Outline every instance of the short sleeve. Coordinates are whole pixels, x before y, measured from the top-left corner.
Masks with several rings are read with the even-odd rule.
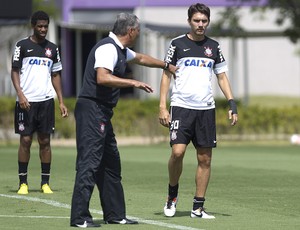
[[[108,69],[112,71],[113,71],[118,59],[118,56],[116,48],[113,44],[105,44],[103,45],[98,47],[95,52],[95,60],[94,69],[101,67]]]
[[[127,49],[127,55],[126,60],[129,61],[135,58],[136,56],[136,52],[135,52],[132,50],[128,48]]]

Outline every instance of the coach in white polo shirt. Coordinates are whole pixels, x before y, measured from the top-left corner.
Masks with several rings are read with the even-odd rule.
[[[76,171],[76,177],[73,194],[71,212],[71,220],[70,225],[76,227],[100,227],[99,223],[94,223],[89,208],[89,202],[95,185],[97,185],[100,195],[100,199],[105,223],[110,224],[137,224],[137,221],[131,220],[126,218],[125,202],[123,188],[121,182],[121,166],[120,157],[111,121],[113,114],[113,109],[117,104],[120,93],[120,88],[127,87],[134,87],[143,90],[148,93],[154,92],[152,87],[146,83],[131,79],[125,78],[126,62],[134,63],[145,66],[165,69],[174,74],[176,67],[144,54],[137,53],[127,47],[132,47],[139,34],[139,23],[138,19],[134,14],[122,13],[118,15],[112,31],[109,36],[99,41],[92,49],[88,57],[84,74],[82,87],[75,107],[77,152]]]

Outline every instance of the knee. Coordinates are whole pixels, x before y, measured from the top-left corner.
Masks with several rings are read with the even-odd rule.
[[[178,151],[172,151],[171,158],[173,161],[182,161],[184,156],[184,152]]]
[[[200,158],[198,161],[199,166],[203,168],[210,168],[211,166],[211,157],[210,157],[206,155],[205,155],[201,157]]]
[[[20,145],[24,148],[29,149],[31,147],[32,141],[32,137],[30,136],[22,136],[20,139]]]
[[[38,138],[39,145],[41,149],[50,149],[50,137],[45,137],[41,138]]]

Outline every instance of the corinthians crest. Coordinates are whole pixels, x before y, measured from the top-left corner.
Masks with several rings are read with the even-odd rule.
[[[170,134],[170,139],[173,140],[177,139],[177,131],[173,130],[172,130]]]
[[[212,50],[212,48],[208,47],[204,47],[205,49],[204,53],[207,57],[211,57],[213,55]]]
[[[19,125],[19,131],[24,131],[25,129],[24,123],[21,122],[17,125]]]
[[[50,58],[51,56],[52,58],[52,50],[50,48],[46,48],[45,51],[45,55]]]

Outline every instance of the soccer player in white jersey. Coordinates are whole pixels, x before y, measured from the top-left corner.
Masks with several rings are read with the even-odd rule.
[[[175,65],[179,68],[174,76],[165,70],[162,75],[160,93],[160,108],[159,117],[160,123],[164,126],[169,127],[170,133],[170,144],[172,148],[171,155],[168,163],[169,177],[168,197],[164,207],[164,215],[171,218],[175,215],[178,198],[179,181],[183,168],[183,160],[187,146],[191,141],[196,149],[197,165],[195,179],[196,189],[193,201],[193,205],[190,216],[193,218],[214,219],[214,216],[205,212],[204,207],[205,196],[210,177],[212,154],[212,148],[216,147],[215,101],[214,101],[211,82],[213,73],[216,75],[219,86],[229,103],[229,117],[232,126],[236,124],[238,120],[236,104],[234,100],[229,81],[226,74],[227,66],[219,45],[217,41],[213,40],[205,35],[206,30],[210,22],[210,9],[204,4],[197,3],[189,7],[188,12],[188,22],[190,26],[190,32],[175,38],[171,42],[165,58],[166,63]],[[174,78],[174,83],[171,94],[170,109],[167,108],[168,92],[172,78]]]
[[[17,95],[15,110],[15,132],[20,134],[20,143],[18,151],[18,162],[19,184],[18,194],[28,194],[28,183],[27,179],[30,154],[30,150],[33,138],[33,133],[37,131],[37,138],[39,145],[39,155],[41,163],[41,191],[46,194],[53,193],[49,185],[51,162],[51,157],[50,134],[54,132],[54,89],[57,95],[60,110],[62,117],[68,117],[68,111],[63,101],[60,72],[62,69],[58,47],[46,39],[49,22],[49,16],[44,11],[36,11],[31,18],[31,24],[33,31],[32,35],[17,42],[15,46],[12,62],[11,78]]]

